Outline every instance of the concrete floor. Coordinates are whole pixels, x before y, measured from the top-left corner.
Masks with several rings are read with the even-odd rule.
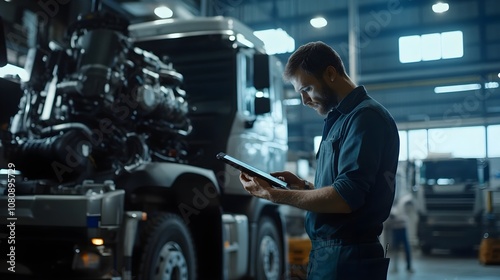
[[[432,254],[428,255],[422,255],[418,249],[414,249],[412,253],[413,273],[406,272],[406,262],[404,258],[404,252],[400,252],[397,259],[394,253],[387,254],[391,259],[387,280],[500,280],[500,265],[484,265],[479,262],[478,254],[476,252],[465,255],[453,255],[445,250],[433,250]],[[290,280],[306,280],[306,267],[292,266]],[[394,272],[394,267],[397,261],[398,266],[398,270]]]
[[[440,251],[434,250],[431,255],[425,256],[421,254],[419,250],[413,250],[413,273],[406,272],[406,262],[404,258],[404,253],[400,251],[397,260],[394,255],[389,255],[391,261],[387,280],[480,280],[500,280],[500,265],[484,265],[479,262],[478,255],[475,253],[464,255],[453,255],[444,250]],[[397,261],[398,272],[394,272],[394,267]]]

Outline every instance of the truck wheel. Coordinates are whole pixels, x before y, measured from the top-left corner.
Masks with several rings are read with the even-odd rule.
[[[196,279],[196,255],[192,238],[189,230],[180,217],[170,213],[161,213],[147,222],[146,228],[142,231],[141,242],[142,253],[138,273],[138,279],[145,280],[158,280],[169,279],[192,280]]]
[[[284,257],[282,254],[282,250],[281,239],[277,229],[272,219],[268,218],[263,218],[259,225],[256,260],[255,260],[257,276],[256,280],[277,280],[282,278]]]

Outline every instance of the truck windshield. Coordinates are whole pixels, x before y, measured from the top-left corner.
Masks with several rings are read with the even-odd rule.
[[[478,182],[478,165],[476,159],[464,159],[462,160],[449,160],[427,161],[422,164],[421,173],[421,179],[429,185],[435,185],[433,184],[444,185]]]

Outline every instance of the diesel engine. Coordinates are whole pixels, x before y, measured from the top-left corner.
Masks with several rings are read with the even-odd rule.
[[[54,180],[61,183],[98,176],[109,177],[151,161],[167,161],[182,162],[186,160],[186,149],[185,138],[191,131],[186,94],[182,89],[183,76],[174,69],[167,57],[161,59],[152,53],[136,47],[128,36],[128,22],[115,16],[103,13],[91,13],[82,17],[68,28],[66,35],[67,40],[63,45],[51,44],[49,49],[39,48],[31,52],[26,67],[31,75],[30,79],[22,85],[24,94],[21,100],[19,110],[11,122],[9,135],[3,141],[7,159],[15,164],[26,178]]]

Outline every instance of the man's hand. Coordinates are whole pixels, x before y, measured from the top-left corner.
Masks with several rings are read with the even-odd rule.
[[[305,188],[305,184],[304,180],[303,180],[293,173],[288,171],[282,171],[280,172],[275,172],[271,173],[271,175],[284,181],[288,183],[291,188],[295,190],[304,190]]]
[[[270,192],[274,191],[271,185],[265,181],[257,177],[252,176],[245,173],[241,172],[239,178],[245,190],[251,194],[251,195],[269,200],[273,200]]]
[[[352,212],[349,206],[344,200],[336,191],[334,187],[330,186],[304,191],[304,181],[291,172],[284,171],[271,173],[271,175],[287,182],[292,188],[292,190],[286,190],[274,188],[268,183],[263,180],[245,173],[241,172],[239,178],[245,190],[254,196],[265,199],[278,204],[285,204],[309,211],[321,213],[350,213]]]

